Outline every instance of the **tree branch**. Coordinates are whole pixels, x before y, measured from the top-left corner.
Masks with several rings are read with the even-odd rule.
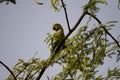
[[[68,29],[70,33],[71,28],[70,30],[70,26],[68,18],[67,11],[64,3],[63,0],[61,0],[62,5],[64,10],[65,15],[68,28]]]
[[[15,80],[17,80],[15,76],[8,66],[6,65],[1,61],[0,62],[9,72],[10,72],[14,79]]]
[[[68,37],[72,34],[72,33],[78,26],[86,14],[86,10],[84,11],[83,11],[82,15],[81,15],[76,23],[73,27],[69,33],[68,31],[68,33],[65,37],[62,42],[57,48],[55,51],[55,54],[57,54],[57,53],[60,49],[60,48]]]
[[[47,68],[43,69],[40,71],[40,73],[36,79],[36,80],[40,80],[40,79]]]
[[[119,43],[112,35],[112,34],[108,32],[106,28],[102,26],[103,30],[114,40],[119,48],[120,48],[120,44]],[[87,14],[92,17],[100,24],[102,24],[100,20],[98,18],[87,11]]]

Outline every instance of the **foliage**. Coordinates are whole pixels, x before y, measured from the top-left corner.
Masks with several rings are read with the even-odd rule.
[[[113,70],[108,68],[108,70],[107,74],[103,76],[103,75],[96,76],[97,73],[99,72],[98,67],[103,65],[104,64],[104,60],[107,56],[108,57],[112,58],[113,55],[115,55],[117,59],[116,58],[116,62],[119,62],[120,58],[120,46],[118,40],[120,40],[120,36],[119,35],[117,40],[108,32],[116,25],[114,24],[118,22],[116,21],[109,21],[105,23],[107,24],[102,24],[100,20],[96,17],[97,11],[98,13],[100,9],[101,8],[96,5],[99,4],[103,4],[108,5],[107,0],[89,0],[83,7],[83,13],[79,19],[71,29],[69,25],[68,26],[68,34],[66,34],[65,38],[62,40],[60,44],[55,50],[51,51],[52,41],[52,34],[48,33],[46,38],[45,41],[50,49],[51,52],[49,53],[52,53],[48,59],[44,60],[38,59],[40,58],[32,57],[29,61],[25,62],[23,59],[19,59],[17,64],[14,67],[12,72],[16,77],[19,80],[33,80],[31,79],[39,80],[43,74],[46,69],[51,65],[55,64],[59,64],[62,68],[61,72],[55,76],[51,78],[48,77],[48,80],[93,80],[111,80],[116,79],[116,80],[120,79],[120,67],[115,67]],[[64,0],[51,0],[51,4],[54,10],[56,11],[60,11],[63,8],[65,12],[66,10],[66,4],[62,1]],[[89,15],[88,19],[85,25],[83,26],[78,25],[80,24],[80,23],[83,19],[85,15]],[[78,26],[79,28],[79,29],[76,34],[71,37],[69,37],[71,34]],[[93,25],[89,25],[92,23],[92,19],[91,18],[95,19],[98,23],[99,24],[94,23]],[[9,80],[13,80],[13,76],[12,75],[8,75],[10,76],[6,79]],[[61,49],[62,44],[63,45],[65,45],[65,49]],[[113,41],[109,40],[110,37],[111,39],[112,37]],[[120,0],[119,0],[118,5],[120,1]],[[65,14],[67,15],[66,11]],[[66,23],[69,24],[69,23],[70,22]],[[67,21],[67,16],[66,19]]]
[[[105,79],[107,80],[111,78],[109,77],[108,79],[104,78],[101,77],[103,76],[97,77],[95,77],[95,74],[100,71],[97,71],[98,66],[103,65],[104,63],[104,58],[108,55],[112,55],[112,53],[116,48],[117,50],[119,49],[116,44],[117,43],[109,41],[106,35],[103,31],[101,27],[99,27],[99,25],[95,27],[90,30],[86,30],[91,26],[87,25],[84,25],[86,26],[81,26],[77,33],[72,37],[67,39],[66,41],[66,45],[67,47],[59,54],[63,54],[61,56],[57,56],[57,58],[56,63],[61,64],[59,65],[63,67],[63,69],[58,75],[54,77],[54,80],[63,80],[67,79],[72,80],[78,80],[80,79],[85,80],[89,80],[93,79],[96,80]],[[108,26],[106,26],[106,29],[109,30],[111,29],[111,27],[115,21],[110,21],[112,22],[107,22]],[[113,77],[115,78],[119,78],[120,80],[120,72],[119,69],[117,74],[116,71],[111,71],[115,74],[116,72],[116,76]],[[109,76],[112,73],[108,73]],[[50,34],[48,36],[50,39]],[[48,39],[47,37],[48,41],[51,41]]]
[[[6,4],[10,4],[8,3],[10,2],[14,4],[16,4],[16,0],[0,0],[0,3],[6,2]]]
[[[29,60],[26,62],[22,59],[19,59],[17,64],[13,67],[13,72],[15,76],[16,76],[18,80],[26,80],[30,79],[31,80],[35,79],[40,70],[41,68],[42,70],[45,61],[38,58],[35,58],[35,56],[33,57]],[[6,79],[9,80],[13,80],[13,79],[12,75],[8,75],[10,76]]]

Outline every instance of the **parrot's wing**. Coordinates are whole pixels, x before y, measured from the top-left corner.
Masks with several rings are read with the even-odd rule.
[[[59,46],[62,41],[64,38],[64,32],[61,30],[58,31],[53,34],[53,42],[52,43],[53,49]]]

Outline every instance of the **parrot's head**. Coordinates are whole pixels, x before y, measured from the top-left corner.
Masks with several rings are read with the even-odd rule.
[[[54,23],[56,24],[53,24],[53,29],[54,31],[63,30],[62,26],[58,23]]]

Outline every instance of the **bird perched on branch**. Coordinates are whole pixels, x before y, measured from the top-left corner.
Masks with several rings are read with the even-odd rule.
[[[54,23],[52,27],[55,32],[52,37],[52,46],[53,50],[57,48],[62,42],[64,38],[65,37],[63,28],[62,27],[59,23],[55,23],[55,25]],[[64,48],[64,42],[63,45],[60,47]]]

